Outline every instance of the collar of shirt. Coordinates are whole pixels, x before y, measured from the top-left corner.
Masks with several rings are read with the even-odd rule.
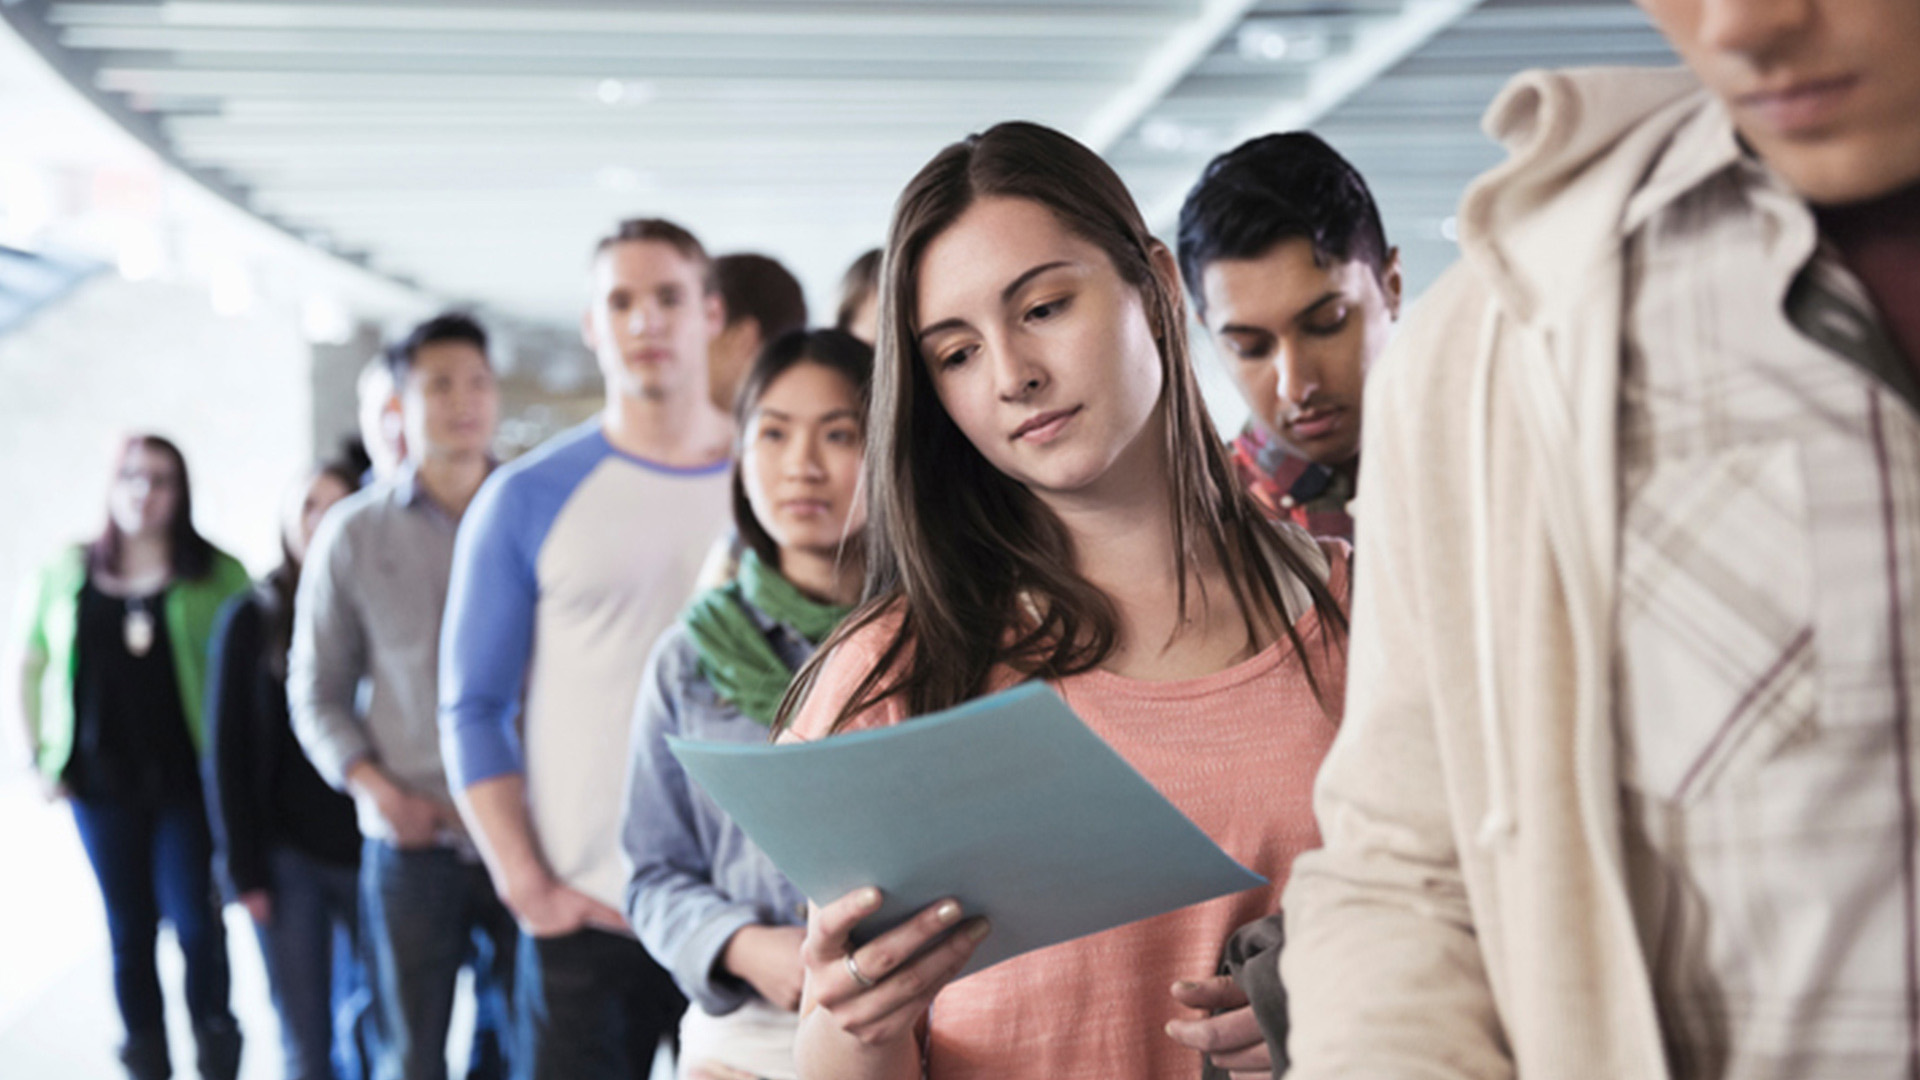
[[[452,526],[457,526],[460,520],[438,502],[420,479],[418,464],[408,460],[400,466],[393,477],[393,498],[397,505],[426,512]],[[498,466],[498,462],[490,457],[486,460],[488,476]]]

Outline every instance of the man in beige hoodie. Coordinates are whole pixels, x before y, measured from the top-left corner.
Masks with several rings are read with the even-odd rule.
[[[1289,940],[1281,963],[1292,1006],[1291,1078],[1920,1078],[1920,847],[1915,772],[1920,683],[1920,65],[1920,4],[1912,0],[1642,0],[1692,73],[1597,71],[1523,74],[1495,101],[1486,124],[1512,157],[1469,189],[1460,212],[1463,258],[1416,307],[1369,382],[1347,714],[1316,791],[1326,848],[1297,860],[1285,902]]]

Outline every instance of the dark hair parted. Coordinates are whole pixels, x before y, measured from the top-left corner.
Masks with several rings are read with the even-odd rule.
[[[1306,662],[1305,644],[1288,618],[1276,570],[1303,583],[1331,637],[1346,627],[1337,600],[1306,559],[1265,520],[1242,488],[1207,414],[1190,363],[1178,282],[1154,266],[1166,248],[1151,235],[1121,180],[1099,156],[1062,133],[1018,121],[999,125],[944,149],[909,183],[896,205],[886,248],[874,390],[866,458],[869,516],[865,600],[802,670],[781,710],[783,724],[804,698],[834,645],[885,616],[901,618],[893,637],[838,711],[833,727],[896,695],[911,716],[947,708],[984,692],[993,667],[1004,663],[1025,677],[1058,678],[1092,670],[1117,646],[1118,618],[1110,597],[1075,571],[1071,537],[1058,517],[1024,486],[995,470],[945,413],[915,341],[920,263],[926,248],[980,198],[1020,198],[1048,208],[1067,231],[1103,250],[1124,282],[1137,289],[1160,356],[1164,381],[1157,409],[1165,439],[1181,610],[1190,602],[1186,585],[1203,553],[1222,569],[1252,641],[1264,639],[1276,625]],[[1307,662],[1308,681],[1317,694],[1321,685]]]
[[[709,295],[715,291],[713,261],[702,244],[690,231],[679,225],[661,218],[632,218],[619,221],[613,231],[596,242],[593,254],[594,260],[617,244],[628,242],[655,242],[667,244],[686,260],[697,263],[701,267],[703,287]]]
[[[1320,138],[1306,131],[1256,137],[1212,160],[1188,194],[1179,214],[1178,238],[1181,273],[1198,309],[1205,311],[1201,280],[1207,266],[1221,259],[1258,258],[1283,241],[1304,237],[1311,243],[1317,264],[1364,260],[1377,276],[1385,273],[1389,250],[1376,204],[1363,178],[1352,165]]]
[[[452,342],[472,345],[491,366],[488,333],[472,315],[463,312],[449,311],[437,315],[413,327],[405,337],[389,346],[383,355],[397,392],[405,388],[405,381],[417,358],[418,351],[427,345]]]
[[[769,567],[780,568],[779,546],[756,516],[747,495],[743,473],[746,439],[752,417],[767,389],[784,373],[805,363],[817,364],[842,376],[852,388],[862,417],[867,413],[873,370],[873,349],[852,335],[836,329],[793,330],[765,346],[746,372],[735,398],[734,415],[737,444],[732,479],[732,510],[739,536]]]
[[[198,580],[209,574],[213,568],[215,549],[197,529],[193,521],[191,486],[187,464],[178,446],[169,439],[153,433],[136,433],[124,437],[115,456],[115,483],[126,464],[129,456],[136,446],[169,458],[176,472],[178,497],[166,531],[171,576],[183,580]],[[103,532],[87,546],[87,563],[91,570],[120,573],[125,537],[110,510]]]
[[[882,251],[875,247],[860,255],[847,269],[840,284],[835,326],[842,331],[850,331],[854,320],[863,304],[878,291],[881,271]]]
[[[779,262],[767,256],[753,253],[736,253],[722,256],[712,261],[712,275],[725,312],[725,325],[732,326],[745,318],[755,319],[763,341],[769,341],[791,331],[803,329],[809,319],[803,290],[797,279]]]

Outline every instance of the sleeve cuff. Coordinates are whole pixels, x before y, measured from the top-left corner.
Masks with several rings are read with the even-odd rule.
[[[720,960],[727,943],[739,929],[760,923],[757,912],[749,904],[723,907],[692,933],[673,958],[673,974],[691,1000],[712,1017],[733,1012],[758,995],[749,984],[720,970]]]
[[[370,742],[355,725],[335,725],[324,741],[308,749],[308,756],[316,770],[329,785],[342,792],[347,790],[347,775],[354,765],[373,756]]]
[[[525,771],[517,739],[509,726],[504,728],[483,722],[461,722],[457,718],[443,728],[442,743],[443,758],[449,764],[451,785],[458,790],[505,775],[519,775]]]

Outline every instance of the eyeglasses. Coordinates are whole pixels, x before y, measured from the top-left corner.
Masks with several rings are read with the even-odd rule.
[[[128,469],[120,472],[115,479],[117,483],[127,484],[142,482],[151,490],[171,489],[177,487],[179,482],[177,475],[169,471]]]

